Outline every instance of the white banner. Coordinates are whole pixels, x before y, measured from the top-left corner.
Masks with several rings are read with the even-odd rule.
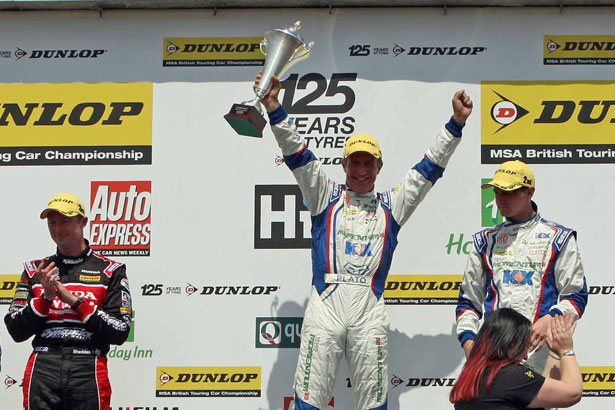
[[[472,234],[498,220],[489,197],[480,189],[481,179],[491,177],[500,161],[520,157],[531,163],[536,176],[536,201],[544,217],[577,230],[591,296],[575,335],[575,349],[584,374],[585,396],[576,409],[612,409],[615,393],[615,355],[608,347],[615,333],[608,324],[614,290],[606,249],[613,197],[609,183],[615,161],[614,106],[612,96],[615,34],[612,29],[615,8],[556,9],[442,8],[328,9],[134,11],[1,13],[0,18],[0,171],[3,183],[3,211],[0,216],[5,239],[0,254],[0,313],[5,314],[23,262],[50,255],[56,249],[39,214],[50,197],[63,190],[79,196],[90,212],[89,238],[105,255],[126,263],[135,313],[133,334],[123,346],[112,346],[109,361],[113,409],[287,409],[291,401],[301,322],[311,283],[309,216],[268,127],[263,139],[238,136],[223,118],[233,104],[253,98],[252,84],[263,60],[254,46],[268,29],[285,27],[301,19],[304,39],[316,42],[309,58],[292,67],[285,79],[281,100],[332,179],[345,182],[340,162],[346,137],[363,132],[379,138],[385,162],[376,187],[379,192],[393,187],[422,156],[440,128],[452,115],[451,98],[456,90],[465,89],[475,102],[462,142],[442,178],[402,230],[389,278],[389,288],[413,291],[405,301],[387,306],[391,318],[389,409],[414,408],[449,409],[448,395],[465,359],[454,332],[455,288],[464,268]],[[7,408],[19,408],[23,399],[20,386],[31,342],[15,343],[1,326],[3,402]],[[347,370],[341,367],[331,409],[354,409]],[[197,394],[176,396],[171,378]]]

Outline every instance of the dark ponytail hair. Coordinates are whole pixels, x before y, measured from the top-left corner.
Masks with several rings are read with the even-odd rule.
[[[511,308],[502,308],[489,315],[476,336],[472,350],[457,381],[450,394],[449,400],[452,404],[461,401],[471,401],[479,396],[479,388],[484,377],[487,373],[486,390],[489,390],[496,375],[503,366],[513,363],[519,363],[524,357],[531,334],[531,322],[522,315]]]

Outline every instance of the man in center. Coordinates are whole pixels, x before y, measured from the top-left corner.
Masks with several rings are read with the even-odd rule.
[[[303,322],[300,352],[294,383],[295,409],[325,409],[332,395],[340,360],[345,354],[358,409],[386,409],[388,388],[388,344],[389,322],[383,298],[385,282],[396,246],[398,232],[443,172],[460,139],[462,129],[472,110],[472,101],[464,91],[457,92],[452,99],[453,116],[440,132],[424,156],[407,174],[397,187],[382,193],[373,191],[376,179],[383,165],[382,155],[377,139],[365,134],[354,135],[347,140],[342,165],[346,175],[346,185],[340,185],[328,179],[319,161],[306,145],[278,100],[280,82],[274,77],[270,91],[261,101],[268,112],[273,133],[283,153],[285,162],[295,176],[312,219],[312,262],[313,266],[312,289]],[[261,81],[258,75],[255,86]]]

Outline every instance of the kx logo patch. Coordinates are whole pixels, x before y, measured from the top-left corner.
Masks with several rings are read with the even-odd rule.
[[[504,273],[503,282],[504,284],[523,285],[534,285],[531,279],[535,271],[513,270],[504,270],[503,275]]]
[[[371,251],[371,244],[366,244],[355,242],[346,242],[345,253],[346,255],[361,256],[372,256]]]
[[[543,239],[550,238],[550,233],[536,233],[536,238],[539,239]]]

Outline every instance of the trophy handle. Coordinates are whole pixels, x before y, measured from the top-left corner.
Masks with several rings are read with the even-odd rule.
[[[293,55],[289,60],[290,61],[298,62],[302,59],[306,58],[311,51],[314,44],[314,42],[310,42],[310,43],[306,45],[304,44],[302,48],[297,49]]]
[[[265,38],[263,38],[260,43],[259,46],[261,53],[266,56],[267,55],[266,51],[267,45],[267,39]]]

